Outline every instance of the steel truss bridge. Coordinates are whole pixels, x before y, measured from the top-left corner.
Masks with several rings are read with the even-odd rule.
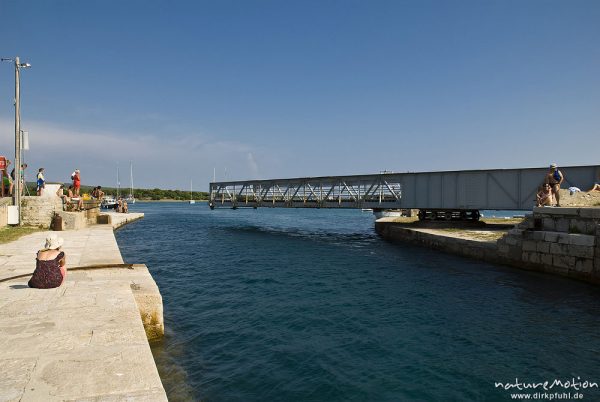
[[[380,210],[391,209],[416,209],[434,211],[523,210],[530,210],[534,204],[537,190],[548,172],[548,168],[524,168],[516,169],[474,170],[407,173],[387,173],[367,175],[311,177],[283,179],[216,182],[210,183],[210,208],[274,207],[297,208],[356,208]],[[574,186],[586,192],[600,176],[600,165],[559,167],[565,178],[562,188]]]

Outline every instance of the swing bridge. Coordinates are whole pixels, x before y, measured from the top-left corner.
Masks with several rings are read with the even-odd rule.
[[[260,207],[297,208],[351,208],[380,210],[403,209],[419,209],[424,217],[429,215],[478,219],[480,210],[531,210],[534,205],[538,188],[548,173],[549,168],[520,168],[512,169],[474,170],[427,172],[388,173],[365,175],[311,177],[281,179],[211,182],[209,208],[256,208]],[[584,191],[590,188],[600,175],[600,165],[558,167],[564,177],[562,188],[577,187]]]

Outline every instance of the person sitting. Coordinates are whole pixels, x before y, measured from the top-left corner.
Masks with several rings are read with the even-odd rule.
[[[103,198],[105,193],[102,191],[102,187],[100,186],[98,186],[97,189],[97,198],[101,200]]]
[[[64,282],[67,273],[66,266],[66,260],[65,253],[59,249],[63,244],[64,240],[52,232],[45,240],[44,248],[38,251],[36,259],[36,268],[31,278],[28,282],[28,286],[32,288],[46,289],[59,287]]]
[[[56,195],[62,200],[63,206],[63,210],[64,208],[64,207],[68,202],[68,198],[64,193],[64,184],[60,184],[60,185],[56,193]]]
[[[68,189],[68,200],[73,208],[76,203],[77,205],[77,211],[82,211],[83,209],[83,200],[78,196],[74,195],[73,185],[70,185]]]
[[[98,187],[94,187],[90,194],[90,195],[92,198],[93,199],[97,199],[98,197]]]
[[[546,183],[541,186],[540,186],[538,190],[539,190],[536,196],[536,205],[537,207],[546,206],[551,206],[552,204],[552,194],[553,196],[552,190],[550,184]]]

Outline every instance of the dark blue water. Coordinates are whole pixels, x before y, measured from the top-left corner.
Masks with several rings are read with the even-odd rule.
[[[210,211],[204,204],[135,204],[135,210],[145,212],[145,218],[116,232],[125,262],[146,263],[162,292],[167,339],[153,349],[166,390],[172,400],[201,399],[205,401],[384,401],[509,400],[508,392],[494,388],[495,381],[509,382],[518,379],[537,381],[576,377],[600,382],[600,303],[599,288],[561,278],[496,266],[416,247],[389,244],[374,234],[372,214],[351,210],[298,210],[274,209]],[[588,401],[600,396],[598,389],[584,393]]]

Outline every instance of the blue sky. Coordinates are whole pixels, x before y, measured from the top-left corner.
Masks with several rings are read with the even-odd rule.
[[[216,167],[217,179],[241,179],[415,171],[547,166],[551,161],[563,165],[599,164],[600,139],[600,1],[172,1],[0,1],[0,56],[19,56],[34,66],[22,73],[22,127],[30,132],[31,150],[24,156],[33,168],[45,167],[49,181],[66,181],[73,168],[81,168],[84,184],[115,186],[117,164],[125,171],[133,160],[135,186],[187,189],[191,178],[197,190],[206,190]],[[9,62],[0,64],[0,152],[12,158],[14,132],[13,119],[14,73]]]

